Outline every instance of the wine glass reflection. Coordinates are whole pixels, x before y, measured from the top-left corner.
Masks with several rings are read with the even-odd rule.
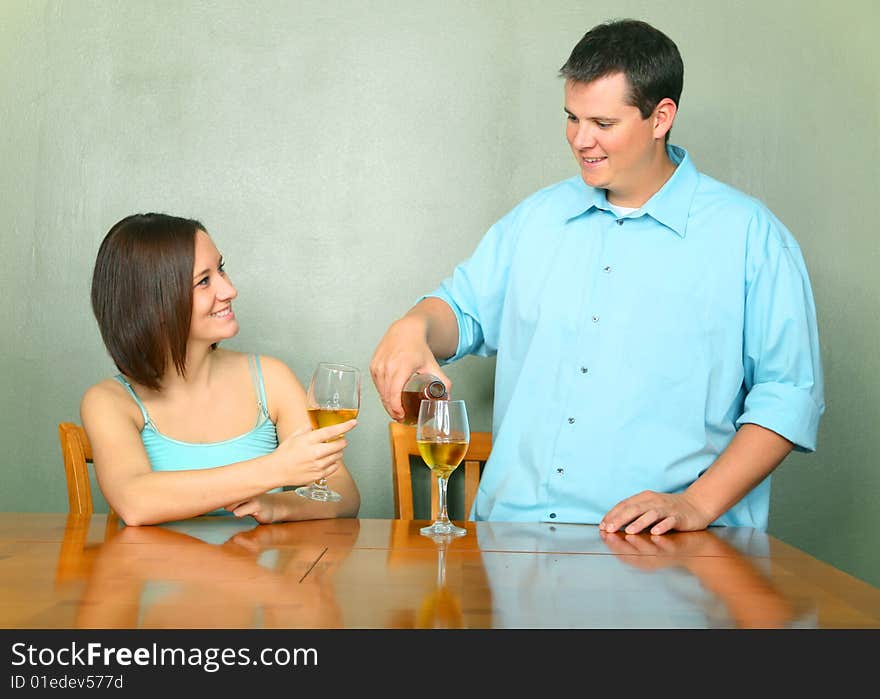
[[[430,536],[437,546],[437,565],[435,589],[423,599],[416,616],[415,628],[461,628],[463,624],[463,617],[461,603],[459,599],[446,584],[446,555],[448,547],[456,539],[454,535],[445,534]]]

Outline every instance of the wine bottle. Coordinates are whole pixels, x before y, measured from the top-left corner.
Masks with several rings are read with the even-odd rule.
[[[405,385],[401,393],[401,401],[405,416],[399,421],[410,426],[417,424],[421,400],[448,400],[449,398],[445,385],[439,378],[431,374],[414,373]]]

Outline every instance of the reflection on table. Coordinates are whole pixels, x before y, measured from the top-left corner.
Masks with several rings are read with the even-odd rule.
[[[467,522],[467,535],[446,541],[419,536],[420,521],[382,520],[326,520],[268,525],[226,517],[205,517],[161,526],[125,527],[103,515],[83,518],[54,515],[0,514],[0,628],[677,628],[880,627],[880,591],[765,534],[750,529],[720,528],[658,537],[600,533],[595,526]]]
[[[340,613],[331,584],[302,584],[303,580],[320,561],[327,548],[320,536],[309,536],[318,529],[317,522],[306,522],[302,527],[286,524],[251,528],[213,539],[207,531],[205,540],[187,527],[123,527],[103,545],[95,557],[78,609],[75,626],[82,628],[124,628],[213,627],[240,628],[339,627]],[[347,520],[340,551],[356,539],[358,520]],[[329,568],[323,572],[328,582],[334,572]]]
[[[667,534],[663,536],[608,534],[591,527],[586,538],[581,530],[559,525],[528,526],[521,532],[515,531],[520,525],[506,526],[498,533],[494,524],[481,531],[480,544],[484,550],[503,548],[512,535],[522,543],[528,537],[536,549],[559,552],[555,555],[517,557],[484,553],[489,579],[499,608],[506,612],[496,620],[499,627],[540,627],[540,619],[569,615],[572,626],[615,628],[737,628],[814,627],[816,621],[811,599],[787,595],[782,586],[773,583],[767,536],[750,529],[713,529],[699,532]],[[569,552],[580,548],[603,549],[615,555],[595,557],[586,577],[581,559]]]

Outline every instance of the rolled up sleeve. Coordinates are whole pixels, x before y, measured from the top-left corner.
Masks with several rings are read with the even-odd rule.
[[[517,211],[516,209],[492,226],[480,242],[471,257],[459,264],[450,277],[446,278],[436,290],[425,296],[439,298],[448,304],[456,316],[459,333],[459,340],[456,353],[440,363],[449,363],[469,354],[487,356],[496,355],[505,296],[509,279],[509,270],[515,244]]]
[[[743,412],[737,421],[737,426],[747,423],[758,424],[779,434],[794,443],[797,451],[815,451],[819,422],[825,408],[823,380],[815,306],[807,270],[800,249],[783,226],[768,213],[752,223],[765,231],[750,238],[755,248],[750,251],[745,302],[743,349],[744,379],[747,391]]]

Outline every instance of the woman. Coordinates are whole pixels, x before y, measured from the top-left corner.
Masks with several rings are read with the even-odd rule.
[[[360,493],[341,459],[346,439],[334,439],[356,426],[356,420],[316,430],[309,427],[304,390],[292,371],[280,360],[221,349],[218,344],[239,332],[232,304],[238,293],[226,274],[221,256],[201,222],[155,213],[128,216],[112,227],[99,248],[92,283],[92,305],[105,345],[121,374],[88,388],[81,402],[81,418],[92,446],[98,484],[110,505],[128,525],[152,524],[206,514],[251,515],[260,522],[357,516]],[[280,487],[309,483],[324,476],[343,499],[338,503],[310,501]]]

